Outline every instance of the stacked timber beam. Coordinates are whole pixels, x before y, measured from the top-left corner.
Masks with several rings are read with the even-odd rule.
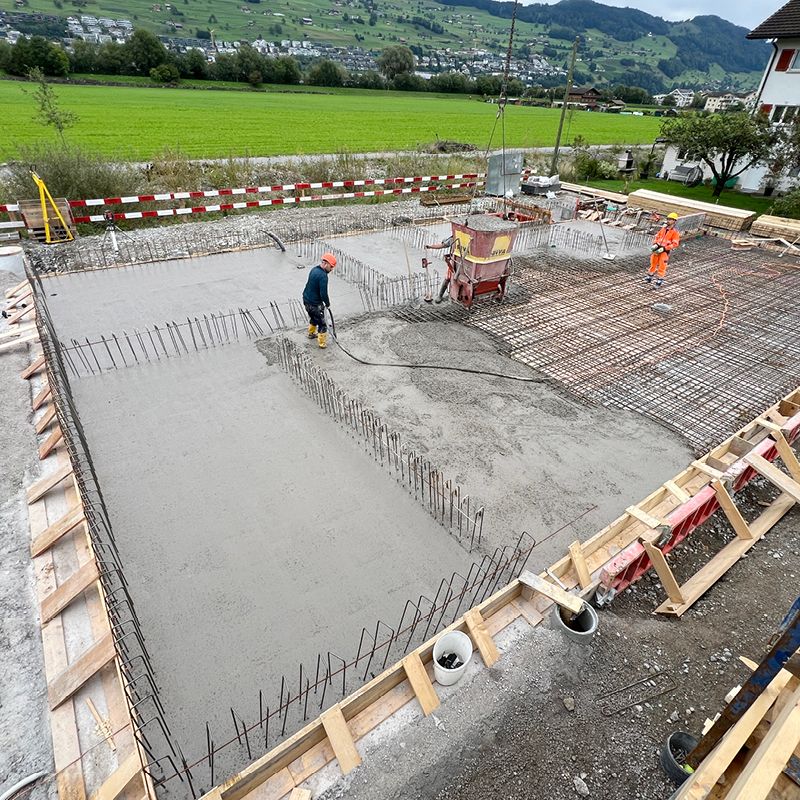
[[[561,189],[567,191],[580,195],[607,200],[618,205],[626,205],[628,201],[628,195],[623,194],[572,183],[562,182]]]
[[[734,231],[741,231],[749,229],[756,217],[755,212],[715,204],[707,203],[677,196],[642,189],[630,193],[627,197],[629,207],[635,207],[658,213],[665,216],[673,211],[681,216],[696,213],[705,213],[707,217],[707,224],[713,227]]]
[[[800,797],[800,791],[795,777],[797,760],[800,755],[800,679],[795,671],[782,669],[742,715],[715,748],[703,760],[674,796],[675,800],[704,800],[712,797],[718,800],[787,800]],[[746,658],[740,660],[752,671],[759,665]],[[714,723],[708,719],[708,728]]]
[[[752,225],[751,232],[753,235],[776,239],[786,240],[788,242],[797,242],[800,238],[800,220],[768,215],[761,215]]]
[[[452,630],[466,632],[487,668],[503,656],[497,636],[515,622],[537,627],[556,605],[575,613],[581,603],[600,588],[611,594],[638,579],[655,566],[668,592],[670,606],[657,609],[679,616],[742,555],[717,561],[690,590],[666,578],[664,554],[720,508],[734,521],[733,493],[758,474],[767,474],[783,490],[779,498],[749,527],[755,544],[800,498],[800,490],[787,483],[792,477],[777,478],[771,461],[780,457],[794,475],[794,456],[790,444],[800,433],[800,387],[782,399],[707,455],[697,461],[586,542],[573,541],[568,554],[539,576],[525,573],[468,612],[458,620],[243,770],[205,795],[204,800],[293,799],[303,783],[335,760],[345,775],[362,762],[357,743],[403,707],[415,703],[419,714],[429,715],[442,703],[433,681],[432,651],[436,639]],[[674,520],[682,514],[682,523],[676,527]]]
[[[47,366],[36,326],[17,326],[18,337],[6,339],[6,344],[33,346],[32,360],[20,378],[31,382],[34,423],[40,442],[41,477],[29,486],[26,495],[31,538],[31,552],[41,619],[44,663],[58,800],[138,800],[155,797],[150,780],[144,772],[142,756],[134,736],[97,564],[88,533],[86,513],[59,422],[57,402],[45,370]],[[31,287],[25,282],[6,293],[10,300],[28,298],[28,308],[33,309]]]

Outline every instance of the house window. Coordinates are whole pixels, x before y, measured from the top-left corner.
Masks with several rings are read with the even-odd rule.
[[[798,107],[787,107],[787,108],[783,116],[782,122],[786,124],[790,123],[794,120],[796,116],[798,111]]]
[[[776,105],[772,114],[771,118],[772,122],[778,123],[782,121],[783,115],[787,107],[780,105]]]
[[[796,49],[788,48],[781,51],[775,70],[781,72],[787,71],[792,63],[796,53]]]
[[[800,49],[794,53],[794,55],[788,68],[789,71],[800,71]]]

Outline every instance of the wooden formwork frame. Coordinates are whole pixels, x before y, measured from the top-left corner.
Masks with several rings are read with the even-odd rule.
[[[21,374],[21,379],[40,382],[32,403],[36,432],[40,437],[39,455],[43,476],[29,486],[26,492],[36,590],[40,605],[44,663],[57,789],[60,800],[130,800],[155,799],[154,787],[144,769],[143,755],[135,738],[99,572],[88,531],[85,510],[59,424],[52,389],[44,372],[45,356],[39,350],[38,330],[33,326],[18,326],[5,342],[9,345],[32,344],[34,359]],[[26,280],[5,293],[12,308],[31,295],[31,288]],[[108,756],[92,759],[91,770],[84,762],[94,748],[108,749]],[[92,731],[79,721],[84,715],[83,707],[88,709],[96,726]],[[78,613],[83,635],[70,638],[68,628],[75,624]],[[74,639],[88,638],[91,642],[77,653]],[[64,621],[64,613],[73,615],[69,625]],[[26,309],[34,309],[30,299]],[[19,323],[11,317],[8,324]],[[102,705],[99,711],[95,699]]]

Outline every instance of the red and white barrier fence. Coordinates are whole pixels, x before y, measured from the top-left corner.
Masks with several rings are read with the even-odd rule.
[[[125,196],[68,201],[70,207],[77,208],[191,199],[298,191],[313,189],[353,188],[364,186],[384,186],[451,181],[463,181],[474,180],[480,182],[486,175],[482,173],[467,173],[448,175],[401,177],[378,179],[367,179],[285,184],[277,185],[198,191],[164,193],[147,195]],[[279,204],[259,201],[253,205],[227,204],[221,207],[211,206],[207,210],[254,207],[258,205]],[[154,216],[171,216],[173,210],[168,209],[165,214],[142,212],[140,216],[116,216],[121,219],[129,219]],[[314,199],[343,199],[356,196],[374,196],[371,194],[343,194],[320,196]],[[19,204],[0,204],[0,212],[19,212]],[[102,217],[76,218],[75,222],[102,221]],[[177,209],[182,213],[195,213],[185,209]],[[453,188],[442,185],[437,188]],[[296,200],[307,201],[305,197]],[[427,187],[428,192],[434,187]]]
[[[472,188],[476,186],[477,182],[463,182],[423,186],[319,195],[308,195],[296,197],[277,198],[210,205],[129,212],[118,212],[114,214],[114,220],[127,220],[185,215],[280,205],[292,205],[330,200],[337,200],[417,193],[432,192],[443,189]],[[74,217],[74,223],[105,222],[104,214]]]

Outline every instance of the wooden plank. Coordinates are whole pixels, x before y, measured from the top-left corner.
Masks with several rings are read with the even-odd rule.
[[[430,680],[418,653],[414,651],[402,661],[407,677],[425,716],[430,715],[440,704],[440,700]]]
[[[35,323],[28,323],[12,329],[7,329],[0,334],[0,342],[6,342],[19,339],[27,335],[36,333],[37,329]]]
[[[59,425],[56,426],[42,443],[39,448],[38,454],[41,461],[46,459],[59,444],[63,439],[63,433]]]
[[[646,512],[636,506],[631,506],[626,509],[626,513],[638,520],[648,527],[654,530],[661,530],[665,528],[670,529],[671,527],[666,521],[658,519]]]
[[[702,461],[698,460],[694,460],[691,466],[713,479],[722,479],[724,476],[724,472],[709,466]]]
[[[800,742],[800,687],[791,696],[782,712],[771,725],[767,734],[727,794],[727,800],[765,800],[789,759]]]
[[[36,433],[39,434],[43,433],[45,429],[49,426],[56,417],[56,410],[55,403],[51,403],[47,408],[41,418],[36,422],[35,427]]]
[[[749,540],[742,539],[737,537],[726,545],[719,553],[680,587],[684,600],[683,604],[676,604],[671,601],[665,602],[656,609],[656,613],[666,613],[680,616],[687,610],[737,562],[745,552],[751,548],[758,539],[755,537]]]
[[[787,469],[792,477],[796,482],[800,482],[800,462],[791,446],[786,439],[782,431],[778,431],[773,434],[776,444],[776,448]]]
[[[104,719],[100,714],[91,698],[87,698],[86,703],[94,719],[98,729],[104,736],[104,740],[108,745],[112,752],[116,752],[117,749],[114,741],[112,728],[108,719]]]
[[[770,530],[789,510],[795,506],[795,499],[786,494],[782,494],[771,503],[760,516],[749,525],[750,529],[756,539],[760,538]]]
[[[117,768],[91,796],[91,800],[114,800],[118,797],[141,770],[141,765],[138,753],[132,752]]]
[[[45,362],[44,354],[34,360],[29,367],[27,367],[21,374],[22,379],[28,379],[37,372],[44,366]]]
[[[75,599],[99,579],[99,574],[96,562],[90,561],[81,567],[67,579],[53,592],[46,597],[41,603],[42,623],[47,623],[68,606]]]
[[[569,551],[576,573],[581,588],[585,588],[590,585],[592,581],[590,572],[589,572],[582,546],[580,542],[576,540],[569,545]]]
[[[532,573],[526,570],[519,577],[520,582],[532,590],[546,596],[562,607],[566,608],[573,614],[580,614],[584,607],[584,601],[580,598],[570,594],[565,591],[558,586],[545,580],[539,576]]]
[[[81,505],[74,507],[61,518],[41,532],[33,541],[31,547],[32,556],[35,557],[39,555],[50,547],[63,536],[75,529],[79,525],[87,521]]]
[[[292,791],[289,800],[311,800],[312,796],[310,791],[308,790],[296,787]]]
[[[676,800],[701,800],[706,797],[723,775],[728,767],[767,713],[787,683],[790,676],[781,672],[775,677],[767,688],[755,700],[734,726],[728,731],[720,742],[702,762],[683,786]]]
[[[8,325],[14,325],[18,324],[23,317],[30,313],[35,312],[35,306],[32,304],[18,310],[12,315],[8,319]]]
[[[345,775],[361,764],[361,758],[355,746],[353,739],[342,712],[340,705],[336,704],[321,715],[320,720],[338,761],[341,771]]]
[[[685,598],[670,568],[662,551],[654,545],[645,539],[640,539],[641,542],[656,571],[663,586],[671,602],[679,605],[685,603]]]
[[[716,494],[719,504],[738,537],[745,539],[754,539],[753,534],[734,501],[721,481],[715,479],[712,484]]]
[[[492,666],[499,660],[500,655],[494,640],[489,634],[486,628],[483,617],[478,609],[473,608],[465,614],[465,621],[471,638],[481,655],[484,664],[488,667]]]
[[[683,504],[692,498],[689,494],[676,484],[674,480],[666,480],[663,485],[666,489]]]
[[[51,710],[57,708],[68,699],[104,666],[115,657],[115,653],[112,636],[110,632],[93,645],[48,685],[48,699]]]
[[[48,399],[51,395],[51,388],[49,383],[45,382],[42,388],[33,400],[32,405],[33,410],[38,410]]]
[[[5,290],[5,297],[10,298],[19,293],[28,283],[27,277],[21,282],[13,287]]]
[[[744,457],[745,462],[747,463],[784,493],[794,498],[795,502],[800,502],[800,484],[799,484],[761,456],[755,453],[751,453]]]
[[[49,474],[40,479],[29,488],[27,492],[27,500],[29,504],[41,499],[44,495],[72,473],[71,463],[67,462]]]
[[[34,341],[38,341],[38,333],[32,332],[12,340],[3,342],[0,346],[0,353],[9,351],[21,344],[27,344]]]

